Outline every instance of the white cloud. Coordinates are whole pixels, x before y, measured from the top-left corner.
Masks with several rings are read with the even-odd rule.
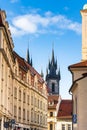
[[[38,33],[37,34],[50,32],[51,33],[55,31],[56,32],[60,30],[70,30],[75,32],[76,33],[81,34],[81,24],[77,22],[73,22],[73,21],[66,18],[65,16],[61,15],[55,15],[51,12],[50,11],[46,12],[42,15],[41,15],[38,13],[32,13],[24,15],[21,15],[13,18],[12,22],[10,26],[10,27],[12,34],[17,35],[15,36],[19,35],[30,34],[34,34]]]
[[[71,24],[69,24],[68,28],[71,30],[75,31],[76,33],[81,34],[81,24],[76,23],[78,22],[72,23],[71,21]]]
[[[17,28],[22,30],[27,33],[35,33],[37,31],[37,27],[35,23],[30,19],[32,18],[30,15],[30,17],[27,15],[23,16],[16,17],[14,20],[13,18],[13,26],[14,24],[16,28],[17,26]]]
[[[11,32],[14,36],[18,36],[23,35],[26,33],[22,30],[20,30],[15,27],[10,25],[9,28],[10,26]]]

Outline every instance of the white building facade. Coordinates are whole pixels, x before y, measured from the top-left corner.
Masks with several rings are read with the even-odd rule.
[[[74,64],[70,66],[69,67],[70,72],[71,70],[73,83],[72,85],[70,89],[71,90],[69,90],[72,95],[73,103],[73,130],[86,130],[87,128],[87,123],[86,119],[87,113],[87,102],[86,104],[87,96],[87,4],[85,5],[84,6],[82,11],[81,9],[82,21],[82,58],[81,62],[77,63],[78,64]]]
[[[0,69],[0,130],[8,129],[23,130],[42,130],[47,129],[47,88],[45,83],[43,79],[39,73],[24,59],[20,57],[17,53],[13,51],[14,45],[11,36],[9,28],[9,26],[6,20],[6,16],[5,11],[0,10],[0,66],[1,64]]]

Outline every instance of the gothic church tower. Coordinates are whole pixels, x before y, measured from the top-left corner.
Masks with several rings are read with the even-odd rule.
[[[48,91],[49,95],[59,95],[59,88],[60,74],[60,70],[61,69],[57,70],[57,59],[56,61],[54,55],[54,51],[52,48],[52,58],[50,62],[49,60],[49,63],[46,76],[46,80],[49,91],[49,93]]]

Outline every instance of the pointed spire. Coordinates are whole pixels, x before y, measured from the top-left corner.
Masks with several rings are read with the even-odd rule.
[[[61,79],[60,68],[59,67],[58,75],[60,81]]]
[[[28,45],[27,54],[26,59],[29,65],[30,63],[31,67],[33,65],[32,62],[32,58],[30,59],[29,47],[29,43]]]
[[[52,48],[52,62],[54,62],[54,50]]]
[[[57,70],[57,57],[55,63],[55,67]]]
[[[29,50],[29,46],[27,50],[27,55],[26,59],[29,64],[30,64],[30,57]]]
[[[31,60],[30,65],[33,66],[32,59],[31,57]]]
[[[50,60],[49,59],[49,63],[48,67],[49,65],[49,69],[50,71],[50,67],[51,65]]]
[[[52,53],[52,60],[51,62],[54,66],[55,61],[54,54],[54,44],[53,42]]]
[[[44,77],[43,70],[41,70],[41,77],[43,78]]]
[[[46,68],[46,75],[48,75],[48,68]]]

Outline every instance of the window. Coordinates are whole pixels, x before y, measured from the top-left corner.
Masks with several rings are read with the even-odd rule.
[[[55,92],[55,83],[52,83],[52,92]]]
[[[53,124],[50,124],[50,130],[53,130]]]
[[[23,79],[26,83],[27,80],[27,78],[26,74],[23,74]]]
[[[35,111],[34,118],[35,124],[36,122],[36,113]]]
[[[17,88],[15,86],[14,91],[14,97],[17,98]]]
[[[23,101],[25,104],[25,91],[23,94]]]
[[[19,99],[21,102],[21,90],[19,90]]]
[[[54,105],[53,101],[50,101],[49,103],[49,107],[50,106]]]
[[[17,115],[17,108],[18,107],[14,106],[14,117],[18,116]]]
[[[65,130],[65,124],[62,124],[62,130]]]
[[[31,76],[31,84],[34,88],[34,78],[35,77]]]
[[[50,117],[53,117],[53,112],[50,112]]]
[[[27,95],[27,103],[29,106],[29,95]]]
[[[22,78],[22,73],[23,72],[19,71],[19,76],[21,80]]]
[[[33,110],[31,110],[31,122],[33,122]]]
[[[35,98],[34,103],[36,108],[37,105],[37,101],[35,96]]]
[[[23,120],[25,120],[25,109],[23,109]]]
[[[38,100],[38,109],[39,107],[39,98]]]
[[[19,106],[19,114],[18,112],[19,115],[19,119],[21,119],[21,108]]]
[[[33,94],[31,97],[31,105],[33,105]]]
[[[42,114],[41,112],[40,119],[40,124],[42,124]]]
[[[39,113],[37,116],[37,123],[39,123]]]
[[[71,126],[72,125],[68,124],[68,130],[71,130]]]
[[[27,110],[27,121],[29,121],[29,110]]]
[[[40,101],[40,107],[42,110],[42,101]]]

